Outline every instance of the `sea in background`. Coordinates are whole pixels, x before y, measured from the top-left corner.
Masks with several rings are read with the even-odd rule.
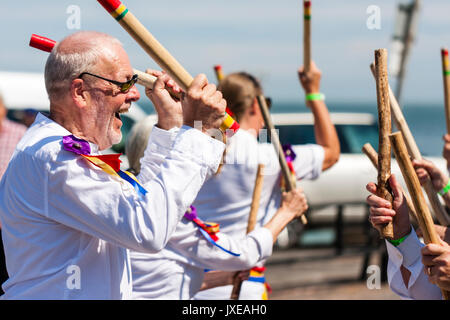
[[[442,138],[446,131],[445,114],[443,104],[436,103],[427,105],[418,103],[406,103],[402,105],[402,111],[412,133],[421,152],[424,157],[429,156],[442,156],[443,142]],[[358,103],[352,102],[350,103],[326,101],[330,112],[343,112],[372,113],[377,120],[377,107],[376,103],[370,103],[364,102]],[[272,113],[308,112],[309,110],[303,103],[295,102],[278,102],[273,101]],[[139,101],[139,103],[143,109],[150,113],[154,113],[153,106],[149,103]],[[395,125],[392,130],[396,130]]]

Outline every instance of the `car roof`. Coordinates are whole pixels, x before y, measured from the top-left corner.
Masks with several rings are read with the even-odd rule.
[[[0,71],[0,92],[3,97],[5,106],[10,110],[20,110],[33,109],[39,111],[49,111],[49,100],[45,86],[44,73],[5,71]],[[147,114],[137,103],[133,103],[133,106],[126,115],[137,121],[145,117]]]
[[[337,112],[331,112],[330,115],[331,121],[336,125],[341,125],[345,124],[350,125],[373,125],[377,122],[373,114],[367,113],[351,113],[345,112],[341,113]],[[314,118],[312,112],[300,112],[298,113],[272,113],[271,115],[274,125],[314,125]]]

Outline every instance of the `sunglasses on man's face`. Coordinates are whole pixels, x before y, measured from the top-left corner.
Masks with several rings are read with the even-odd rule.
[[[80,78],[86,74],[92,76],[109,82],[114,84],[118,86],[121,92],[124,93],[128,92],[132,86],[136,83],[138,79],[138,75],[136,74],[133,75],[131,79],[125,82],[121,82],[105,78],[88,72],[83,72],[77,77]]]

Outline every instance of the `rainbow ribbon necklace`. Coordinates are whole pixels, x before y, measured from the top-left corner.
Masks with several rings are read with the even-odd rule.
[[[68,135],[63,137],[63,148],[67,151],[80,155],[84,158],[110,175],[117,176],[130,183],[136,191],[140,197],[146,195],[147,191],[139,182],[135,176],[131,173],[127,171],[120,170],[120,165],[121,161],[119,158],[121,154],[95,155],[90,155],[90,151],[91,152],[89,143],[72,135]]]
[[[195,223],[199,228],[199,230],[206,239],[207,241],[216,246],[222,250],[234,256],[240,256],[240,254],[235,253],[226,249],[219,245],[216,241],[220,239],[216,235],[219,231],[219,224],[217,223],[203,222],[198,218],[197,211],[195,207],[191,205],[189,209],[185,212],[184,217],[189,220]]]

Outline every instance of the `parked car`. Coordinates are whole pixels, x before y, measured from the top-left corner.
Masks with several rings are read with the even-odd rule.
[[[0,71],[0,92],[3,96],[5,105],[8,109],[8,118],[26,124],[28,115],[38,112],[48,114],[49,110],[49,100],[46,91],[44,77],[43,73],[18,72]],[[122,138],[121,142],[104,151],[104,153],[125,153],[125,142],[129,132],[134,124],[147,115],[143,108],[137,103],[133,103],[128,113],[121,115],[122,121]],[[121,165],[122,169],[128,169],[128,160],[124,154],[119,158],[123,161]]]

